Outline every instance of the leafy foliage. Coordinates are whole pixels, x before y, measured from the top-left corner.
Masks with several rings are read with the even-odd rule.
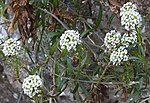
[[[150,66],[147,59],[145,55],[145,48],[142,41],[141,28],[136,28],[138,40],[137,45],[135,48],[132,44],[128,49],[128,52],[130,52],[129,60],[121,65],[115,66],[109,61],[110,51],[106,52],[106,48],[101,44],[103,44],[101,35],[96,33],[100,29],[103,22],[104,9],[102,0],[99,2],[95,2],[99,5],[99,9],[97,15],[92,14],[88,15],[94,23],[90,24],[86,19],[86,15],[81,9],[86,5],[91,5],[88,0],[83,2],[82,0],[69,0],[71,1],[64,0],[64,2],[60,0],[10,0],[10,1],[6,10],[9,11],[10,9],[13,13],[13,17],[9,26],[8,31],[11,33],[13,29],[15,31],[15,25],[19,25],[16,29],[18,29],[21,36],[20,36],[23,43],[23,48],[22,53],[18,56],[8,57],[4,56],[0,48],[0,56],[1,60],[10,65],[15,69],[18,80],[22,83],[22,79],[20,76],[19,69],[26,71],[27,75],[39,74],[43,81],[43,89],[41,97],[34,97],[35,102],[39,103],[55,102],[62,93],[69,88],[69,93],[74,97],[73,99],[78,103],[82,102],[87,103],[91,103],[99,101],[102,101],[106,94],[107,89],[105,85],[113,86],[122,88],[124,96],[126,103],[134,102],[139,103],[145,99],[149,98],[150,93],[149,92],[150,87],[149,82],[150,74],[149,70]],[[76,30],[80,31],[82,43],[78,45],[75,52],[75,50],[68,52],[67,49],[61,50],[59,43],[60,37],[64,32],[66,30]],[[112,22],[112,21],[118,13],[118,11],[109,16],[108,23],[110,27]],[[68,5],[64,3],[66,2],[71,3],[70,8],[67,8]],[[113,0],[109,0],[110,3],[114,6],[116,3],[113,4]],[[117,9],[121,7],[120,3],[119,6],[117,4]],[[4,4],[4,1],[0,1],[0,4]],[[92,19],[93,15],[95,16],[95,19]],[[4,11],[5,6],[2,6]],[[28,41],[32,38],[31,42]],[[103,34],[102,30],[100,34]],[[148,94],[143,94],[146,92]],[[48,77],[46,76],[48,73]]]

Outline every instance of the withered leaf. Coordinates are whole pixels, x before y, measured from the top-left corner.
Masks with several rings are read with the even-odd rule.
[[[121,5],[119,0],[109,0],[110,10],[113,12],[119,17],[119,14]]]
[[[13,31],[14,26],[18,19],[18,12],[17,10],[14,14],[13,18],[9,26],[8,31],[10,33],[14,32]]]
[[[56,23],[54,23],[48,27],[48,31],[51,32],[55,31],[56,27]]]
[[[32,5],[29,4],[29,0],[10,0],[9,5],[7,9],[8,10],[13,12],[14,13],[13,20],[12,18],[11,23],[8,30],[10,34],[12,32],[15,24],[16,23],[18,24],[18,28],[22,39],[22,41],[25,45],[25,41],[29,39],[29,37],[32,37],[33,39],[33,41],[35,41],[36,33],[36,21],[35,23],[36,17],[34,13]]]
[[[56,9],[56,11],[54,11],[54,14],[63,18],[64,19],[69,20],[73,22],[74,22],[73,14],[70,12],[63,9],[59,10],[61,9]]]
[[[121,7],[120,1],[118,0],[109,0],[109,4],[117,7]]]
[[[26,6],[29,1],[27,0],[19,0],[19,6]]]

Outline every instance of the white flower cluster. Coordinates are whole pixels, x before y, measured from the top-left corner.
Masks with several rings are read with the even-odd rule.
[[[113,65],[120,65],[121,62],[129,60],[128,59],[127,53],[128,53],[125,47],[127,47],[129,45],[130,41],[130,39],[131,39],[133,38],[128,38],[128,36],[123,35],[123,37],[122,37],[120,32],[113,30],[109,31],[111,32],[106,33],[106,35],[104,39],[104,45],[111,51],[110,60],[112,63],[113,61]]]
[[[123,6],[120,10],[120,12],[121,10],[120,15],[124,15],[122,14],[128,12],[132,11],[136,11],[137,9],[136,5],[134,4],[131,3],[133,2],[127,2],[127,3],[123,5]]]
[[[123,6],[120,10],[121,22],[121,26],[122,24],[125,28],[125,29],[129,31],[130,30],[135,30],[136,25],[137,27],[141,27],[142,23],[142,18],[138,11],[137,12],[137,8],[136,5],[131,3],[132,2],[127,2],[127,3],[123,5]]]
[[[113,62],[113,65],[121,65],[119,64],[123,61],[127,61],[128,59],[127,53],[128,53],[124,46],[120,46],[117,50],[112,52],[110,56],[110,61]]]
[[[136,36],[137,32],[136,31],[132,31],[130,34],[126,33],[125,33],[121,39],[121,44],[123,45],[127,48],[131,45],[129,44],[134,44],[134,47],[136,45],[137,41],[137,34]]]
[[[114,30],[109,31],[111,32],[106,33],[106,35],[104,39],[104,43],[107,48],[111,50],[114,49],[119,46],[120,40],[121,40],[121,36],[120,32],[117,31],[117,32]]]
[[[119,31],[111,30],[110,32],[106,33],[106,35],[104,39],[104,45],[110,50],[115,50],[121,45],[126,47],[126,48],[130,46],[130,44],[136,44],[137,40],[137,34],[136,36],[137,32],[135,30],[131,31],[130,35],[129,33],[126,33],[122,35],[121,34]]]
[[[80,36],[79,32],[74,30],[68,30],[66,31],[61,35],[60,40],[60,46],[63,51],[65,48],[69,51],[72,49],[76,50],[77,43],[78,44],[80,44],[81,43]]]
[[[14,38],[11,38],[7,40],[2,44],[2,52],[3,52],[5,56],[11,56],[18,55],[18,54],[21,49],[21,43],[19,40],[18,42],[16,38],[12,39]]]
[[[29,75],[28,77],[24,79],[22,86],[24,93],[25,94],[29,96],[31,98],[35,96],[35,95],[40,93],[41,91],[42,83],[42,79],[37,75]]]
[[[134,47],[135,46],[137,42],[137,36],[136,27],[141,27],[142,23],[142,18],[138,11],[137,12],[137,8],[136,5],[131,3],[132,2],[127,2],[126,5],[125,3],[121,9],[120,8],[121,23],[128,32],[123,34],[122,36],[121,33],[117,31],[113,30],[109,31],[111,32],[106,33],[106,35],[104,39],[104,45],[109,49],[111,53],[110,57],[110,61],[113,62],[113,65],[119,65],[122,63],[120,62],[127,61],[128,59],[127,53],[128,54],[127,48],[128,48],[132,43]]]

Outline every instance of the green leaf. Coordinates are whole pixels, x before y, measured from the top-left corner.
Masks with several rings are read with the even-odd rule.
[[[101,54],[100,52],[99,59],[102,60],[103,60],[104,56],[104,52],[102,52]]]
[[[79,87],[79,86],[78,82],[72,92],[73,94],[76,93]]]
[[[143,77],[142,77],[139,82],[140,82],[139,85],[140,85],[140,89],[144,88],[143,87],[144,80]]]
[[[100,23],[101,24],[103,12],[102,7],[102,5],[100,4],[98,16],[96,20],[96,23],[95,28],[99,27]]]
[[[22,69],[26,69],[24,70],[30,75],[34,74],[33,73],[25,67]]]
[[[133,101],[137,101],[138,100],[140,95],[140,91],[138,90],[136,90],[134,94],[129,97],[129,99],[124,103],[132,103]]]
[[[84,85],[80,83],[79,85],[82,91],[85,96],[86,97],[90,99],[91,99],[91,95],[89,93],[86,89],[86,87],[84,87]]]
[[[63,87],[67,82],[69,80],[64,79],[58,82],[59,83],[58,90],[59,91],[61,91]]]
[[[136,27],[137,34],[138,42],[139,46],[142,46],[142,43],[141,32],[140,28],[138,28]]]
[[[1,50],[0,51],[0,55],[1,55],[5,56]]]
[[[128,52],[132,51],[132,49],[135,45],[136,44],[132,44],[127,48]]]
[[[67,55],[67,67],[69,74],[72,74],[70,75],[74,76],[74,73],[71,60]]]
[[[32,74],[34,74],[38,71],[39,71],[41,67],[39,66],[35,67],[32,71]]]
[[[101,68],[97,66],[95,72],[94,70],[94,75],[97,75],[100,71]]]
[[[25,47],[25,45],[22,45],[25,50],[27,53],[29,57],[33,64],[35,64],[31,56],[31,52],[30,52],[29,48]]]
[[[43,12],[41,12],[41,19],[42,29],[45,29],[45,19],[46,15],[45,17],[46,14]]]
[[[109,18],[108,20],[108,24],[111,24],[113,19],[114,19],[114,16],[116,15],[112,14]]]
[[[134,56],[132,56],[128,58],[130,59],[128,60],[142,60],[139,58]]]
[[[145,52],[144,53],[144,49],[142,45],[140,45],[138,46],[140,54],[144,56]]]
[[[60,1],[61,0],[53,0],[53,4],[55,7],[59,5]]]
[[[55,51],[57,48],[58,42],[55,42],[50,49],[50,53],[49,51],[50,55],[53,55]]]
[[[81,68],[85,65],[87,58],[88,54],[87,51],[85,57],[81,62]]]
[[[87,36],[90,31],[91,33],[92,29],[88,29],[86,30],[81,34],[81,38],[83,38]]]
[[[139,63],[143,63],[143,61],[138,57],[131,56],[130,58],[129,56],[129,60],[135,61]]]
[[[60,53],[59,57],[65,57],[67,53],[67,49],[65,49]]]
[[[57,32],[49,32],[48,35],[49,38],[52,38],[59,35],[61,34]]]

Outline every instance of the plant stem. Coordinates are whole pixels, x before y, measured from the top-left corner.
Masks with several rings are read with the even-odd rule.
[[[22,82],[20,78],[19,71],[18,67],[19,69],[18,64],[19,66],[18,59],[16,56],[15,60],[16,64],[16,68],[14,69],[16,69],[16,73],[17,79],[21,84]]]
[[[40,35],[40,39],[38,45],[37,44],[37,49],[35,55],[35,63],[38,63],[38,53],[40,49],[40,45],[43,37],[44,29],[42,29],[42,34]]]
[[[97,88],[100,84],[102,79],[108,68],[111,62],[109,62],[107,66],[105,68],[98,81],[96,85]]]
[[[23,93],[23,91],[21,91],[20,95],[17,101],[17,103],[20,103]]]
[[[69,29],[62,21],[53,14],[45,9],[39,8],[41,7],[35,7],[38,9],[50,15],[54,18],[67,30]]]

